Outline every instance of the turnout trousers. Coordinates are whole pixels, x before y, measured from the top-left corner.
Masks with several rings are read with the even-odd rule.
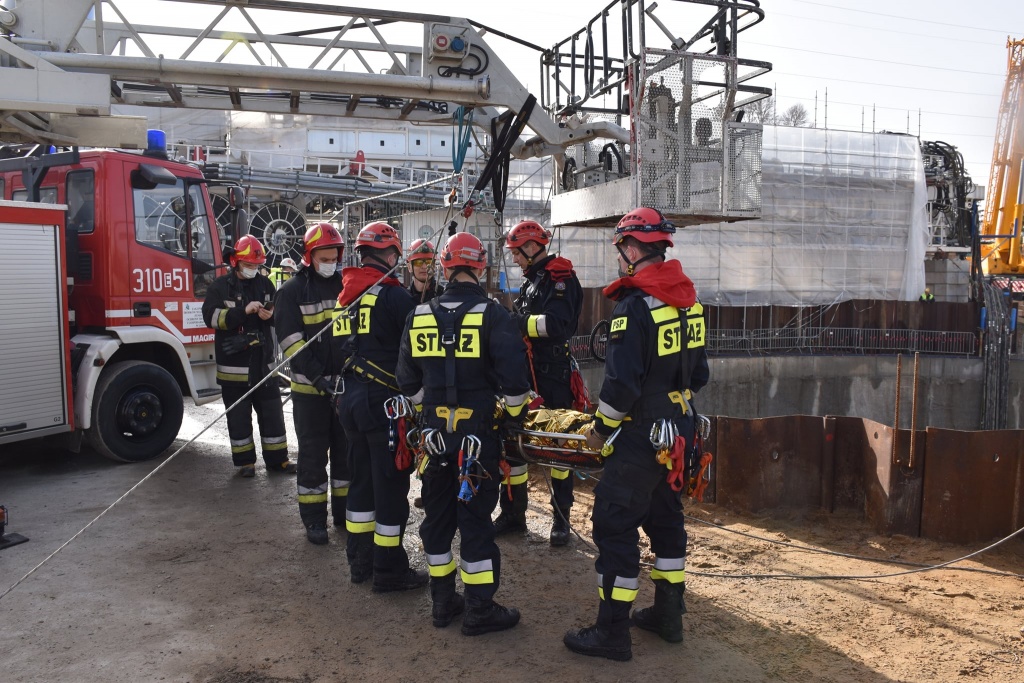
[[[606,459],[601,479],[596,487],[593,514],[593,537],[599,551],[595,565],[598,577],[599,606],[598,625],[614,631],[628,629],[630,607],[637,594],[640,559],[638,528],[642,527],[649,537],[656,560],[651,579],[681,585],[685,580],[685,560],[687,536],[684,526],[681,493],[673,491],[666,480],[667,468],[656,461],[655,450],[649,439],[651,421],[640,421],[635,425],[628,421],[614,443],[614,452]],[[686,446],[691,448],[694,431],[692,417],[687,416],[676,421],[679,433],[687,439]]]
[[[297,474],[298,501],[300,517],[304,525],[327,522],[327,508],[329,499],[334,524],[339,527],[345,525],[346,503],[349,487],[348,446],[344,431],[332,405],[332,397],[292,391],[294,426],[298,441]]]
[[[349,445],[350,485],[347,502],[346,523],[348,534],[346,551],[350,567],[353,571],[372,565],[375,581],[386,581],[390,578],[399,579],[405,576],[409,568],[408,556],[402,542],[409,515],[408,496],[411,470],[400,474],[396,468],[393,454],[389,447],[389,425],[383,403],[394,394],[381,384],[362,381],[349,374],[344,381],[345,392],[339,395],[339,412]]]
[[[459,481],[458,453],[462,445],[463,434],[443,433],[446,447],[442,455],[430,456],[421,464],[423,505],[425,516],[419,531],[427,558],[431,580],[435,581],[453,575],[457,568],[452,552],[452,541],[457,529],[461,535],[459,568],[464,586],[466,602],[469,607],[485,607],[490,605],[499,586],[500,570],[500,552],[495,540],[495,533],[491,515],[497,503],[500,474],[499,462],[500,444],[496,431],[480,429],[477,435],[482,441],[478,472],[482,475],[473,479],[476,492],[467,503],[457,499],[463,483]]]
[[[256,461],[256,449],[253,435],[252,412],[255,411],[260,430],[263,461],[270,470],[278,467],[288,459],[287,437],[280,391],[275,378],[270,378],[226,415],[233,462],[234,466],[253,465]],[[240,384],[223,384],[222,395],[225,408],[233,405],[252,387]]]

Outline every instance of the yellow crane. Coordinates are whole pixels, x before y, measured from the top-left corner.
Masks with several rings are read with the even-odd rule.
[[[982,266],[985,275],[1024,275],[1024,260],[1022,256],[1022,220],[1024,216],[1024,39],[1012,40],[1008,38],[1007,74],[997,123],[992,163],[987,191],[985,215],[980,229]]]

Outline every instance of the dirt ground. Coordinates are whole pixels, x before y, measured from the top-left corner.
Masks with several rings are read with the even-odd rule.
[[[574,655],[561,644],[565,630],[592,622],[598,606],[588,525],[593,486],[582,481],[571,521],[584,537],[559,550],[548,546],[547,485],[542,469],[531,475],[530,534],[500,541],[504,559],[499,602],[519,607],[524,617],[514,631],[464,638],[455,624],[443,630],[431,627],[428,592],[380,595],[350,583],[340,534],[324,547],[309,544],[298,521],[293,478],[260,472],[254,480],[233,478],[224,423],[219,423],[0,601],[0,681],[182,681],[216,683],[481,680],[512,681],[849,681],[858,683],[984,681],[1024,683],[1024,580],[992,572],[1024,572],[1024,540],[1018,538],[959,565],[976,571],[941,570],[868,580],[807,580],[754,578],[750,575],[871,576],[907,571],[913,567],[847,558],[794,547],[868,556],[887,562],[938,564],[978,549],[900,537],[880,537],[854,515],[783,511],[751,517],[708,504],[690,503],[687,609],[684,644],[668,645],[652,634],[633,629],[633,661],[622,664]],[[77,456],[23,445],[0,449],[0,501],[12,511],[11,531],[29,536],[31,542],[0,551],[1,593],[149,472],[156,462],[117,466],[88,451]],[[190,435],[220,411],[219,404],[189,409],[183,435]],[[413,517],[406,543],[416,565],[425,566]],[[638,605],[652,601],[652,585],[642,580]]]

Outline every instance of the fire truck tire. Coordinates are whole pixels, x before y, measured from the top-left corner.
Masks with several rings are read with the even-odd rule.
[[[136,462],[151,459],[163,453],[173,442],[181,427],[184,409],[181,390],[171,374],[158,365],[140,361],[127,361],[111,365],[104,370],[97,383],[92,414],[92,426],[88,433],[91,445],[102,455],[119,462]]]

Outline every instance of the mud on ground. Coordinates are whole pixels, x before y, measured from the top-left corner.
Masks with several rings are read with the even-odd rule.
[[[559,550],[548,546],[547,484],[542,469],[532,473],[529,535],[500,541],[504,559],[499,602],[521,608],[523,622],[510,632],[463,638],[457,627],[432,628],[428,592],[380,595],[349,582],[341,534],[324,547],[308,544],[298,520],[292,478],[259,472],[255,480],[233,478],[224,435],[214,432],[185,451],[0,602],[0,681],[182,681],[216,683],[481,680],[510,681],[792,681],[881,682],[1024,681],[1024,581],[981,571],[1024,572],[1024,543],[1019,538],[961,565],[978,571],[937,571],[864,581],[716,578],[706,574],[876,575],[911,569],[798,550],[787,544],[903,562],[939,564],[976,549],[909,538],[878,536],[855,515],[781,512],[749,517],[707,504],[690,504],[687,609],[684,644],[668,645],[650,633],[633,629],[633,661],[618,663],[578,656],[563,648],[564,631],[593,622],[597,604],[592,548],[579,538]],[[31,542],[0,552],[0,593],[89,521],[156,464],[114,465],[97,456],[9,448],[0,451],[0,502],[12,509],[12,530],[30,536]],[[571,521],[588,540],[592,486],[581,482]],[[413,519],[406,542],[416,565],[424,566]],[[642,580],[638,604],[650,604],[653,594],[650,581]]]

